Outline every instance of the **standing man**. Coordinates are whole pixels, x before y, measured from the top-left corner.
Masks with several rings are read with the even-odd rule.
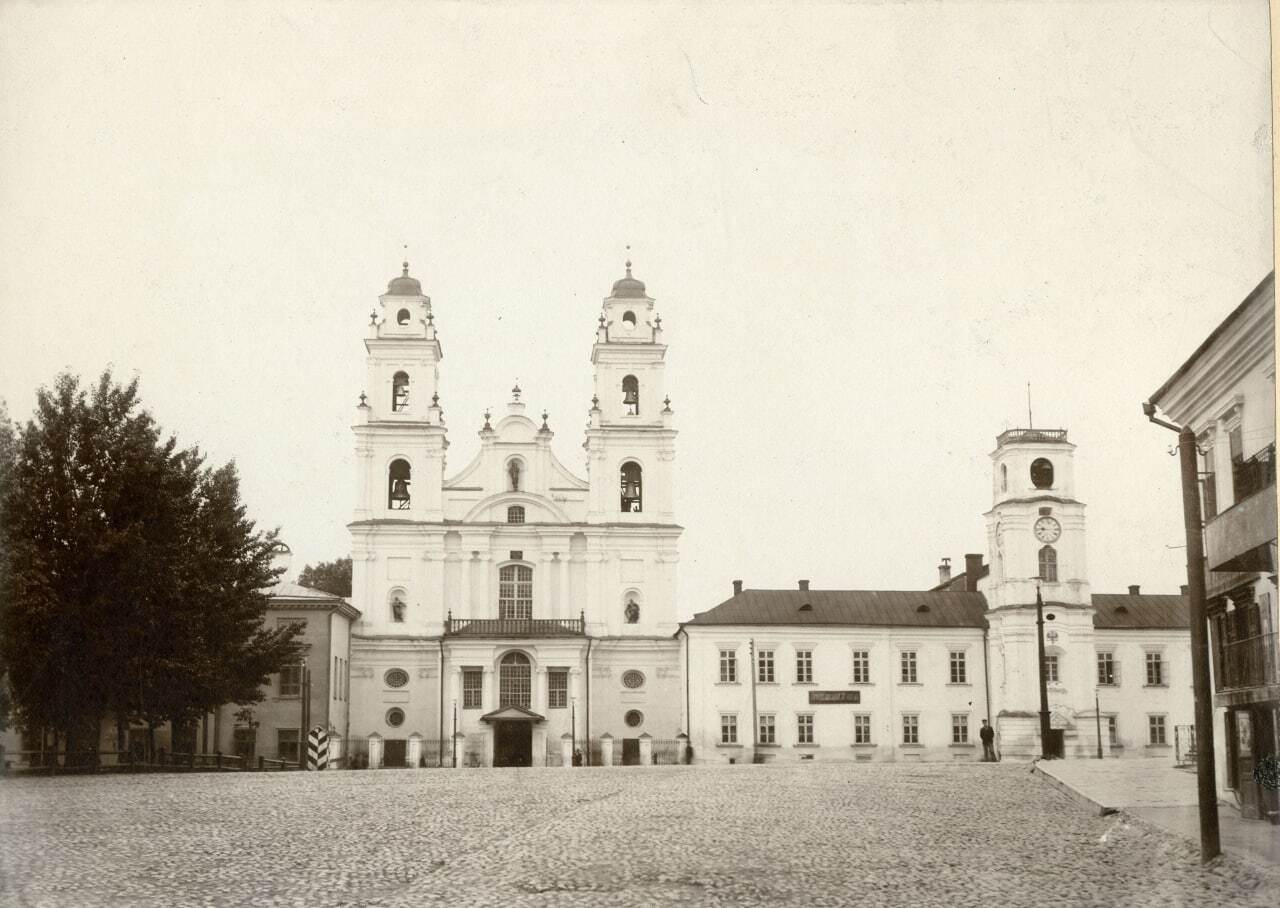
[[[983,719],[982,726],[980,733],[980,738],[982,742],[984,751],[983,758],[983,762],[994,762],[998,760],[994,747],[994,741],[995,733],[993,728],[989,724],[987,719]]]

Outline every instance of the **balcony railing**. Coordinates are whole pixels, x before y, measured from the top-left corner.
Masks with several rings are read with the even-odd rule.
[[[1218,662],[1219,672],[1216,687],[1218,691],[1229,691],[1280,683],[1280,675],[1277,671],[1277,633],[1257,635],[1222,645]]]
[[[1246,460],[1233,464],[1233,478],[1234,500],[1239,502],[1276,483],[1275,443],[1273,443]]]
[[[453,618],[450,614],[445,623],[445,636],[504,637],[508,638],[525,637],[563,637],[584,635],[584,619],[580,617],[575,619],[514,619],[510,618],[488,619]]]
[[[997,445],[1019,442],[1062,442],[1067,440],[1067,430],[1008,429],[997,437]]]

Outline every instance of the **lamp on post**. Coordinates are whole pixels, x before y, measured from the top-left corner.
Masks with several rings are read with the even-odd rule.
[[[451,747],[451,758],[452,768],[457,768],[457,755],[456,751],[457,747],[457,702],[455,698],[452,702],[452,724]]]
[[[1057,756],[1056,751],[1051,753],[1050,741],[1051,733],[1047,685],[1047,671],[1044,636],[1044,624],[1045,620],[1040,583],[1038,578],[1036,590],[1037,637],[1038,649],[1038,674],[1040,705],[1039,717],[1040,721],[1041,759],[1052,759]],[[1049,620],[1053,620],[1053,616],[1049,615]]]
[[[1208,862],[1221,853],[1215,774],[1213,716],[1210,685],[1209,652],[1206,622],[1205,562],[1196,437],[1191,426],[1180,427],[1157,417],[1155,403],[1143,402],[1143,412],[1150,422],[1178,433],[1178,452],[1180,457],[1181,487],[1186,545],[1192,675],[1193,681],[1199,823],[1202,862]]]
[[[576,734],[576,696],[570,698],[571,702],[571,752],[570,757],[572,766],[577,757]]]
[[[1103,760],[1103,750],[1101,736],[1101,725],[1100,716],[1099,695],[1097,686],[1095,684],[1095,720],[1097,740],[1097,750],[1096,755],[1099,760]]]

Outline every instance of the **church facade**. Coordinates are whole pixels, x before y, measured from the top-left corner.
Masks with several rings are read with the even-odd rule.
[[[590,353],[595,390],[584,440],[588,475],[578,475],[555,458],[546,414],[532,416],[518,386],[502,414],[485,413],[475,456],[451,476],[444,461],[450,438],[439,402],[443,349],[431,302],[407,268],[389,284],[366,328],[367,380],[354,427],[358,468],[356,513],[350,525],[353,565],[352,604],[362,613],[351,634],[349,742],[367,742],[369,765],[543,765],[570,762],[576,750],[592,762],[589,741],[634,763],[650,756],[653,740],[674,740],[682,727],[682,690],[675,607],[679,528],[673,506],[674,419],[664,387],[665,343],[655,305],[629,264],[602,304]]]

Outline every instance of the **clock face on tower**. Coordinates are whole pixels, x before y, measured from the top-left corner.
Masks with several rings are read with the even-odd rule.
[[[1056,541],[1061,536],[1061,527],[1058,521],[1052,517],[1046,517],[1038,518],[1033,527],[1033,531],[1036,539],[1043,543],[1050,544]]]

